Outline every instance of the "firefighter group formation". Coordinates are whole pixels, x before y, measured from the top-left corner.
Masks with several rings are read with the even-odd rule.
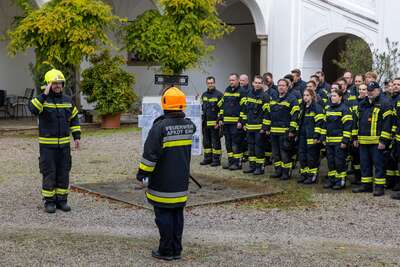
[[[340,190],[352,183],[354,193],[371,193],[375,196],[383,196],[386,188],[393,190],[392,198],[400,200],[400,188],[398,162],[400,155],[400,77],[386,83],[382,87],[377,81],[377,75],[373,72],[354,75],[348,72],[331,84],[326,83],[324,74],[321,70],[311,76],[308,82],[302,81],[300,69],[295,69],[275,83],[271,73],[255,76],[251,84],[247,75],[239,75],[234,73],[229,76],[229,85],[223,93],[215,89],[215,77],[207,77],[207,90],[201,95],[202,109],[204,159],[200,164],[216,167],[221,165],[221,137],[224,137],[228,161],[222,168],[254,175],[264,175],[266,165],[273,165],[275,171],[268,175],[272,178],[289,181],[297,162],[300,166],[297,182],[301,184],[314,184],[320,179],[324,180],[323,187],[327,189]],[[328,169],[327,173],[320,173],[321,160],[326,157]],[[246,168],[241,166],[247,161]]]

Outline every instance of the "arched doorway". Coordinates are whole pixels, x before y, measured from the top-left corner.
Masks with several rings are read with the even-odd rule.
[[[308,77],[314,73],[319,70],[323,70],[325,72],[327,81],[332,82],[342,75],[344,70],[340,69],[336,64],[334,64],[333,60],[338,60],[341,52],[346,49],[346,42],[349,40],[360,40],[368,46],[368,39],[366,42],[366,39],[361,37],[354,34],[340,32],[336,32],[320,36],[310,43],[307,47],[304,54],[303,62],[303,66],[304,78],[308,80]],[[370,54],[365,56],[372,56],[371,51],[367,51]]]
[[[340,54],[344,52],[349,49],[349,46],[356,45],[360,46],[365,45],[365,51],[370,54],[365,54],[365,60],[371,60],[372,56],[367,43],[361,38],[351,34],[349,34],[337,38],[330,43],[325,50],[323,54],[322,65],[322,69],[326,76],[327,81],[330,83],[334,82],[338,77],[342,76],[346,69],[343,69],[336,64],[335,65],[335,61],[340,61]],[[364,73],[369,70],[369,69],[364,71]]]

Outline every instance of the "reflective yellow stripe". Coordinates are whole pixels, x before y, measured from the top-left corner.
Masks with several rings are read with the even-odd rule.
[[[295,105],[297,106],[293,106],[291,111],[290,113],[292,116],[295,112],[300,110],[299,106]]]
[[[268,110],[269,112],[270,108],[270,107],[268,103],[265,103],[262,107],[263,111]]]
[[[222,154],[222,150],[218,149],[212,149],[212,153],[215,155],[221,155]]]
[[[319,127],[315,127],[314,130],[315,133],[318,133],[322,135],[326,133],[325,132],[324,129],[323,129]]]
[[[384,178],[374,178],[374,184],[379,185],[385,185],[386,183],[386,179]]]
[[[298,128],[298,126],[297,122],[293,121],[291,121],[290,124],[290,126],[294,128]]]
[[[178,140],[174,141],[168,141],[163,143],[163,148],[173,147],[186,146],[192,145],[192,140]]]
[[[283,163],[281,164],[282,168],[288,169],[292,168],[293,164],[294,163],[291,162],[287,163]]]
[[[262,102],[262,99],[257,99],[248,97],[247,100],[247,102],[252,103],[258,104],[262,104],[263,100]]]
[[[387,118],[386,117],[393,114],[392,110],[387,110],[387,111],[383,113],[383,118]]]
[[[342,112],[336,112],[328,111],[326,114],[326,116],[342,116]]]
[[[318,172],[318,168],[312,168],[314,169],[310,169],[309,168],[308,173],[313,174],[317,174]]]
[[[79,126],[71,126],[70,128],[71,132],[74,132],[81,131],[81,127]]]
[[[316,115],[314,119],[315,119],[316,122],[322,120],[326,119],[325,118],[325,115],[323,114],[320,114]]]
[[[315,117],[316,119],[316,113],[314,112],[310,112],[304,115],[307,117]]]
[[[307,139],[307,145],[313,145],[314,143],[314,139]]]
[[[349,138],[351,138],[351,132],[349,131],[343,131],[343,136]]]
[[[310,168],[306,167],[304,168],[300,168],[300,172],[301,174],[308,173],[309,169]]]
[[[225,121],[223,122],[237,122],[239,121],[239,117],[234,117],[224,116],[223,120]]]
[[[337,173],[336,170],[332,170],[334,171],[329,171],[328,174],[329,178],[330,177],[336,176]]]
[[[271,127],[271,133],[286,133],[284,132],[288,131],[289,128],[279,127]]]
[[[373,179],[372,177],[362,177],[361,180],[362,183],[372,183]]]
[[[352,115],[347,115],[343,116],[341,120],[343,124],[347,122],[348,121],[352,121]]]
[[[246,129],[251,130],[261,130],[262,124],[246,124]]]
[[[237,159],[241,159],[243,157],[243,153],[241,153],[235,154],[234,152],[233,157],[233,158]]]
[[[188,197],[189,196],[176,197],[170,198],[155,196],[151,194],[148,192],[146,192],[146,194],[147,198],[155,202],[161,203],[172,204],[179,203],[183,203],[187,201]]]
[[[283,162],[281,161],[277,161],[276,163],[275,161],[273,165],[276,167],[279,167],[283,165]]]
[[[207,121],[207,126],[216,126],[216,121]]]
[[[226,92],[225,91],[224,96],[229,97],[239,97],[240,95],[240,93],[232,93]]]
[[[49,108],[72,108],[72,104],[70,103],[52,103],[44,102],[44,105],[42,106]]]
[[[263,119],[263,124],[269,126],[267,125],[271,125],[271,120]]]
[[[153,172],[155,168],[154,166],[148,166],[143,163],[140,163],[139,165],[139,169],[140,169],[147,172]]]
[[[388,139],[391,139],[391,134],[385,131],[382,131],[381,133],[381,137]]]
[[[69,119],[70,120],[74,118],[78,113],[78,111],[76,107],[74,107],[72,113],[72,114]]]
[[[60,195],[65,195],[69,193],[69,190],[67,189],[56,188],[55,190],[55,194]]]
[[[379,136],[358,136],[359,143],[362,144],[378,144],[379,142]]]
[[[210,148],[204,148],[204,153],[207,154],[212,153],[212,149]]]
[[[377,127],[378,117],[380,110],[379,108],[374,108],[373,111],[371,121],[371,131],[370,135],[372,136],[376,136],[377,134]]]
[[[338,143],[342,142],[343,138],[343,136],[327,136],[326,138],[326,142],[331,143]]]
[[[66,144],[70,143],[70,137],[56,138],[51,138],[39,137],[39,143],[42,144]]]
[[[42,196],[45,197],[51,197],[55,196],[55,190],[48,190],[42,189]]]
[[[40,104],[40,101],[36,98],[35,98],[31,100],[31,102],[41,113],[43,110],[43,106],[41,102]]]

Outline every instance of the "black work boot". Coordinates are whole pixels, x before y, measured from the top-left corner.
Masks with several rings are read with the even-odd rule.
[[[247,167],[244,171],[243,169],[243,173],[253,173],[255,171],[256,167],[255,165],[257,165],[253,162],[249,162],[249,164],[248,169]]]
[[[200,162],[200,165],[208,165],[212,163],[212,159],[210,158],[204,158],[203,161]]]
[[[308,174],[307,177],[307,179],[303,181],[304,182],[302,183],[307,185],[316,183],[317,179],[317,174]]]
[[[238,165],[240,164],[235,163],[229,166],[229,170],[234,171],[239,170],[242,168]]]
[[[399,191],[400,191],[400,183],[398,180],[396,184],[395,182],[394,188],[393,186],[392,191],[396,192]]]
[[[67,200],[59,200],[58,202],[57,200],[56,207],[56,208],[61,210],[65,212],[67,212],[71,211],[71,207],[68,205]]]
[[[290,170],[287,168],[282,168],[282,177],[281,175],[280,180],[289,180],[290,178]]]
[[[383,196],[384,194],[384,185],[375,185],[373,191],[373,196]]]
[[[269,177],[276,179],[281,177],[282,175],[282,168],[280,167],[275,167],[275,172]]]
[[[209,165],[212,167],[216,167],[221,165],[221,164],[220,160],[213,160],[211,164]]]
[[[343,179],[338,179],[332,187],[333,190],[340,190],[344,188],[345,186],[345,180]]]
[[[168,261],[172,261],[174,259],[173,256],[162,255],[159,251],[158,249],[153,249],[151,254],[152,256],[152,257],[163,260]]]
[[[392,199],[400,200],[400,192],[394,192],[391,196]]]
[[[335,183],[334,178],[332,177],[326,177],[325,180],[323,187],[323,188],[328,189],[333,187]]]
[[[362,183],[359,187],[353,188],[352,192],[355,193],[369,193],[373,192],[373,188],[372,183]]]
[[[302,173],[302,175],[301,173],[297,179],[297,183],[302,183],[308,178],[308,174],[306,173]]]
[[[51,200],[45,200],[44,205],[45,211],[48,213],[55,213],[56,211],[56,205],[55,201]]]
[[[253,175],[262,175],[264,174],[264,170],[262,166],[261,165],[257,166],[256,164],[255,172],[254,170]]]

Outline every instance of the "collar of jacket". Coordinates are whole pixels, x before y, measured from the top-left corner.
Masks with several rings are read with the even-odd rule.
[[[235,87],[228,86],[227,89],[227,91],[237,91],[241,88],[239,87],[241,86]]]
[[[64,95],[63,94],[62,92],[58,93],[56,93],[52,90],[50,90],[49,95],[50,98],[60,98]]]
[[[210,93],[211,93],[215,92],[216,88],[215,87],[212,89],[208,89],[207,87],[207,92]]]
[[[183,118],[185,117],[185,113],[181,111],[164,111],[164,114],[166,118]]]
[[[343,98],[342,101],[339,103],[334,103],[330,102],[330,106],[333,107],[338,107],[342,105],[343,103]]]

